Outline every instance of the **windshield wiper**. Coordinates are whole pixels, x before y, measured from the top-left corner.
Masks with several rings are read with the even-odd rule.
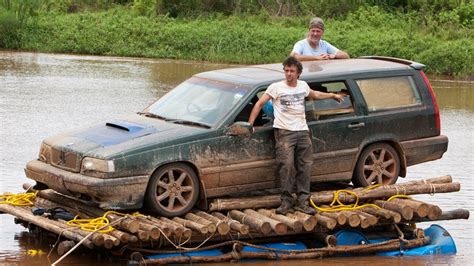
[[[163,120],[168,121],[169,119],[165,117],[152,113],[148,112],[138,112],[139,115],[143,115],[147,117],[156,118]]]
[[[197,126],[207,128],[211,128],[211,126],[207,124],[203,123],[190,121],[179,119],[168,119],[165,121],[177,124],[183,124]]]

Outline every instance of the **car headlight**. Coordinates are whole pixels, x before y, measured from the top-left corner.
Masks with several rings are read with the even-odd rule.
[[[82,170],[85,171],[96,171],[105,173],[114,172],[115,170],[114,161],[112,160],[106,160],[88,157],[85,157],[82,161]]]
[[[51,161],[52,149],[52,147],[51,146],[44,143],[42,143],[41,146],[38,158],[39,158],[39,160],[43,162],[48,163]]]

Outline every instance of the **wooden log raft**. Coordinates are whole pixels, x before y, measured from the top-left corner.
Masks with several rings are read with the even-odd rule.
[[[66,229],[62,228],[55,223],[56,222],[44,217],[34,215],[29,211],[23,208],[16,207],[11,205],[4,204],[0,204],[0,212],[8,213],[30,223],[34,224],[58,235],[61,235],[67,238],[76,242],[80,242],[84,237],[76,233]],[[95,248],[94,247],[94,243],[90,240],[86,239],[81,244],[91,249]]]

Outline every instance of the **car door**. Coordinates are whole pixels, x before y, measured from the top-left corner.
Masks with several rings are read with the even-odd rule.
[[[367,132],[364,121],[364,117],[361,113],[357,98],[346,80],[335,80],[335,81],[319,82],[307,82],[312,89],[326,92],[330,92],[344,95],[344,100],[341,104],[332,99],[319,100],[306,102],[306,114],[309,127],[311,131],[313,143],[314,160],[312,168],[311,177],[312,181],[352,180],[352,170],[356,162],[360,143],[364,140],[364,137]]]
[[[224,134],[220,137],[219,144],[220,150],[219,154],[220,170],[219,186],[224,191],[228,193],[236,193],[248,191],[256,191],[261,189],[272,188],[277,186],[275,175],[275,151],[274,153],[275,142],[273,132],[272,122],[264,116],[263,110],[254,123],[254,133],[249,136],[235,136],[228,134]],[[258,94],[254,92],[236,111],[236,116],[230,124],[237,121],[247,121],[251,110],[258,99],[263,93],[265,89],[261,89]]]

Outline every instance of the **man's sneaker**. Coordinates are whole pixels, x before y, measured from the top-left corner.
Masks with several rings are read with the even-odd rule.
[[[292,205],[290,203],[284,202],[276,209],[276,213],[279,214],[287,215],[285,214],[289,213],[293,213]]]
[[[311,215],[315,215],[316,213],[315,209],[310,207],[307,205],[298,205],[293,208],[297,211],[298,211]]]

